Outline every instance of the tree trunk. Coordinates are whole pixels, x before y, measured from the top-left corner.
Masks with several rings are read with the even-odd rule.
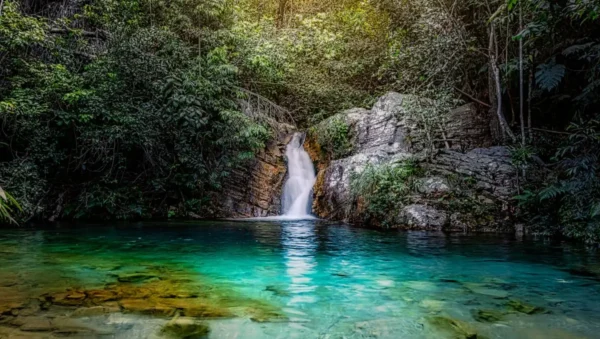
[[[531,105],[533,90],[534,83],[533,66],[533,62],[531,68],[530,66],[529,75],[528,88],[527,109],[527,122],[529,134],[529,139],[532,140],[532,124],[531,109]]]
[[[288,0],[279,0],[279,3],[276,18],[276,26],[277,28],[281,28],[284,26],[286,10]]]
[[[497,42],[494,23],[490,23],[489,52],[489,56],[492,85],[495,89],[495,103],[496,115],[503,139],[508,135],[512,141],[515,141],[515,136],[511,130],[503,114],[502,99],[502,87],[500,73],[498,66],[498,53]],[[490,87],[490,93],[493,91]]]
[[[522,35],[519,39],[519,69],[520,75],[519,79],[520,85],[520,115],[521,137],[521,143],[523,147],[526,142],[525,130],[524,113],[524,83],[523,70],[524,72],[523,65],[523,38]],[[519,1],[519,28],[521,32],[523,28],[522,7],[522,1]]]

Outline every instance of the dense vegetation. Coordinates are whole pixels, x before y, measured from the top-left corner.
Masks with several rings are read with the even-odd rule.
[[[218,191],[224,177],[260,149],[276,127],[276,120],[309,127],[345,108],[370,105],[377,96],[389,90],[417,95],[434,103],[418,111],[423,132],[430,135],[447,122],[445,114],[462,100],[478,102],[481,113],[489,118],[497,143],[511,145],[522,176],[518,212],[536,232],[582,238],[595,243],[600,239],[600,183],[598,173],[600,62],[600,5],[594,0],[535,1],[531,0],[326,0],[206,0],[113,0],[59,1],[3,0],[0,11],[0,148],[0,184],[19,201],[24,212],[12,211],[19,221],[31,218],[134,218],[212,213],[212,195]],[[319,131],[323,146],[338,157],[347,152],[347,126],[332,119],[326,131]],[[432,139],[427,146],[432,150],[445,146]],[[11,206],[8,200],[1,199],[0,206]]]

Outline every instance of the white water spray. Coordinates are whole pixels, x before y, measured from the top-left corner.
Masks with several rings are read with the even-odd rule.
[[[312,210],[312,193],[316,178],[313,164],[309,156],[303,147],[304,135],[300,133],[295,133],[289,144],[287,145],[286,152],[288,171],[288,178],[283,187],[282,206],[283,216],[289,218],[312,218],[311,212]]]

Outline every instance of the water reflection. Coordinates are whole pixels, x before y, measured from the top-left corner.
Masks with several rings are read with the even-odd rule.
[[[282,244],[284,251],[284,257],[286,268],[286,273],[290,280],[289,289],[292,296],[288,305],[307,303],[313,303],[318,300],[314,294],[318,286],[313,283],[313,275],[316,271],[317,262],[315,257],[318,244],[315,232],[315,223],[303,222],[294,222],[282,224]]]

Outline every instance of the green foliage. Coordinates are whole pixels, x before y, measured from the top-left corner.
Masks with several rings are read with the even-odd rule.
[[[564,77],[565,75],[565,66],[560,64],[556,64],[553,60],[553,62],[546,64],[542,64],[538,66],[535,74],[535,78],[536,82],[541,89],[549,91],[556,88]]]
[[[350,153],[352,149],[352,145],[350,141],[350,128],[343,115],[335,115],[312,128],[311,133],[316,136],[316,139],[322,150],[329,154],[332,159],[338,159],[342,158]]]
[[[83,13],[101,29],[106,29],[104,45],[95,48],[94,55],[82,55],[78,46],[86,46],[86,36],[74,36],[81,43],[65,46],[63,36],[48,35],[48,26],[31,24],[35,19],[21,14],[14,2],[8,0],[6,16],[12,19],[0,21],[2,48],[0,58],[9,60],[8,67],[1,66],[7,81],[0,83],[0,118],[5,122],[1,141],[7,151],[0,160],[0,170],[3,185],[21,201],[26,215],[41,214],[46,217],[127,219],[166,216],[169,206],[177,206],[182,215],[188,211],[206,215],[212,211],[205,199],[220,188],[222,180],[233,170],[253,157],[254,152],[262,148],[270,133],[269,129],[239,111],[239,71],[231,62],[229,48],[224,45],[204,49],[199,55],[196,46],[187,44],[187,30],[181,26],[159,27],[149,24],[153,19],[145,1],[115,1],[93,2]],[[30,28],[37,33],[32,37],[23,33]],[[185,14],[203,16],[198,11]],[[203,204],[185,203],[203,200]],[[41,52],[30,53],[31,47]]]
[[[449,90],[445,90],[441,87],[438,91],[424,91],[420,93],[426,97],[414,96],[407,96],[404,103],[404,114],[412,120],[416,125],[415,134],[409,137],[422,141],[423,145],[412,145],[416,149],[423,149],[429,152],[430,156],[437,149],[445,147],[449,145],[445,135],[445,130],[448,123],[448,112],[459,104],[460,100],[455,99]]]
[[[516,198],[522,210],[522,214],[532,222],[532,231],[549,235],[562,235],[592,243],[600,243],[600,217],[599,213],[600,199],[600,176],[598,171],[600,155],[600,123],[597,118],[582,124],[572,124],[568,130],[572,133],[556,153],[557,170],[548,173],[544,183],[538,187],[532,187]]]
[[[379,222],[384,226],[393,226],[397,213],[403,205],[409,203],[409,196],[415,189],[415,179],[422,175],[422,170],[415,160],[407,160],[403,162],[380,165],[373,165],[369,164],[361,171],[354,172],[351,176],[350,181],[350,191],[354,199],[364,208],[365,214],[365,221],[370,219],[375,222]]]
[[[5,191],[0,186],[0,221],[7,221],[11,223],[17,223],[13,217],[15,210],[20,211],[22,210],[19,204],[9,193]]]

